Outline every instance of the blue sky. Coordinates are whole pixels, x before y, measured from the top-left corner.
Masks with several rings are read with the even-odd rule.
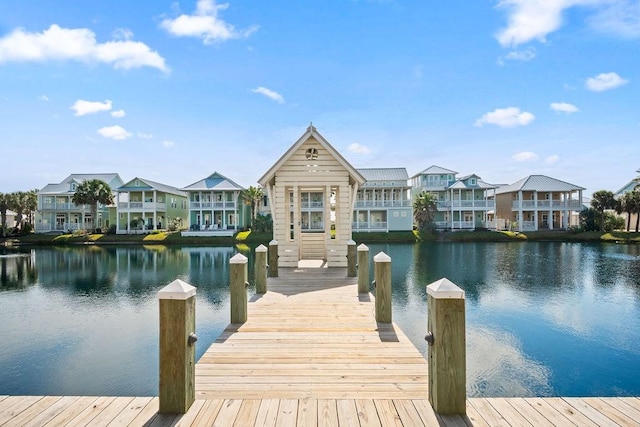
[[[406,167],[410,176],[434,164],[466,174],[476,173],[489,183],[508,184],[530,174],[544,174],[587,188],[586,196],[600,189],[616,190],[638,175],[640,156],[640,2],[628,0],[415,0],[229,1],[134,1],[8,0],[0,3],[0,127],[1,131],[0,193],[43,187],[72,173],[117,172],[126,181],[138,176],[182,188],[217,171],[248,188],[296,141],[310,123],[356,167]]]

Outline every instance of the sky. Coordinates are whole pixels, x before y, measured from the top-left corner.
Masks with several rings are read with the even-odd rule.
[[[544,174],[586,188],[585,195],[601,189],[616,191],[637,176],[640,164],[640,0],[313,0],[149,1],[3,0],[0,4],[0,192],[36,189],[61,181],[72,173],[118,173],[125,182],[137,177],[183,188],[217,171],[245,187],[253,185],[312,124],[356,168],[405,167],[410,177],[435,164],[463,175],[475,173],[491,184],[509,184],[530,174]]]

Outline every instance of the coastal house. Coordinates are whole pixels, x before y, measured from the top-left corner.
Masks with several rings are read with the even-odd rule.
[[[351,240],[353,211],[358,190],[365,182],[364,176],[345,160],[311,124],[306,131],[258,181],[267,193],[274,226],[273,237],[278,243],[279,265],[283,267],[297,267],[300,259],[324,260],[329,267],[347,267],[347,243]]]
[[[188,210],[188,221],[189,227],[188,231],[181,232],[183,236],[228,235],[233,235],[237,230],[249,224],[250,210],[242,201],[241,194],[244,188],[218,172],[214,173],[182,189],[187,195],[189,203]]]
[[[585,188],[543,175],[530,175],[509,185],[500,187],[495,190],[496,210],[497,217],[507,220],[511,225],[511,230],[524,231],[535,231],[543,229],[549,230],[558,229],[567,229],[570,225],[571,218],[582,209],[582,193]]]
[[[632,191],[636,189],[640,190],[640,175],[630,181],[620,189],[614,193],[614,197],[617,199],[622,196],[626,193]],[[632,229],[636,223],[638,215],[637,213],[631,214],[630,219],[625,212],[625,226],[630,223]],[[640,169],[635,172],[640,173]]]
[[[72,174],[59,183],[48,184],[37,193],[38,205],[35,217],[35,233],[43,233],[55,231],[59,232],[92,229],[94,222],[88,205],[76,205],[71,201],[78,186],[86,180],[92,180],[97,179],[106,182],[113,191],[124,183],[117,173],[108,173],[106,174]],[[109,206],[98,205],[97,218],[95,224],[97,228],[107,228],[113,223],[115,218],[110,216]]]
[[[368,168],[356,170],[366,179],[364,183],[360,186],[356,194],[356,200],[354,205],[352,231],[357,232],[375,232],[408,231],[412,230],[413,224],[412,204],[410,196],[410,187],[408,183],[408,175],[405,168]]]
[[[152,231],[168,229],[173,224],[177,228],[182,228],[185,224],[188,212],[187,205],[187,194],[175,187],[137,177],[116,189],[116,234],[129,234],[148,233]]]
[[[437,202],[437,209],[434,219],[435,228],[442,230],[471,230],[479,228],[496,228],[496,220],[489,220],[495,209],[495,193],[497,186],[487,183],[478,175],[472,174],[460,178],[456,176],[458,172],[438,166],[433,165],[411,177],[411,188],[412,198],[423,192],[427,192],[433,195]]]

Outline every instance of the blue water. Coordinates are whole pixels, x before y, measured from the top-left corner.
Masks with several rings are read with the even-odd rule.
[[[515,242],[511,243],[440,243],[369,245],[371,258],[381,250],[392,257],[393,318],[421,351],[426,354],[426,286],[444,276],[466,291],[468,395],[478,396],[640,396],[640,247],[635,245]],[[248,247],[153,247],[34,248],[0,252],[0,394],[69,395],[157,395],[158,374],[158,290],[177,278],[197,286],[196,331],[198,335],[197,358],[202,354],[229,322],[228,290],[229,258],[241,251],[253,261]]]

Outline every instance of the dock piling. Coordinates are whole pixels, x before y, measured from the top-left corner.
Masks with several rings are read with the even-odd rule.
[[[357,273],[357,257],[356,242],[350,239],[347,243],[347,277],[356,277]]]
[[[239,253],[230,258],[230,299],[231,323],[245,323],[247,320],[247,308],[248,304],[247,297],[247,268],[248,258]]]
[[[426,338],[428,342],[429,400],[435,412],[442,414],[466,414],[466,350],[465,327],[465,292],[447,279],[443,278],[427,286],[428,333]]]
[[[268,256],[269,260],[268,262],[269,272],[269,277],[278,277],[278,240],[272,240],[269,244]]]
[[[183,414],[187,412],[195,400],[195,342],[197,338],[195,334],[195,302],[196,288],[180,280],[176,279],[158,292],[160,318],[159,337],[159,413],[168,414]]]
[[[255,250],[255,265],[254,270],[256,289],[256,293],[263,294],[267,292],[267,254],[268,248],[261,244]]]
[[[392,301],[391,268],[391,258],[383,252],[379,252],[374,258],[374,279],[376,284],[375,291],[375,311],[376,321],[382,323],[392,323],[392,309],[391,305]]]
[[[369,249],[365,244],[360,244],[357,248],[357,261],[358,283],[358,293],[369,293]]]

